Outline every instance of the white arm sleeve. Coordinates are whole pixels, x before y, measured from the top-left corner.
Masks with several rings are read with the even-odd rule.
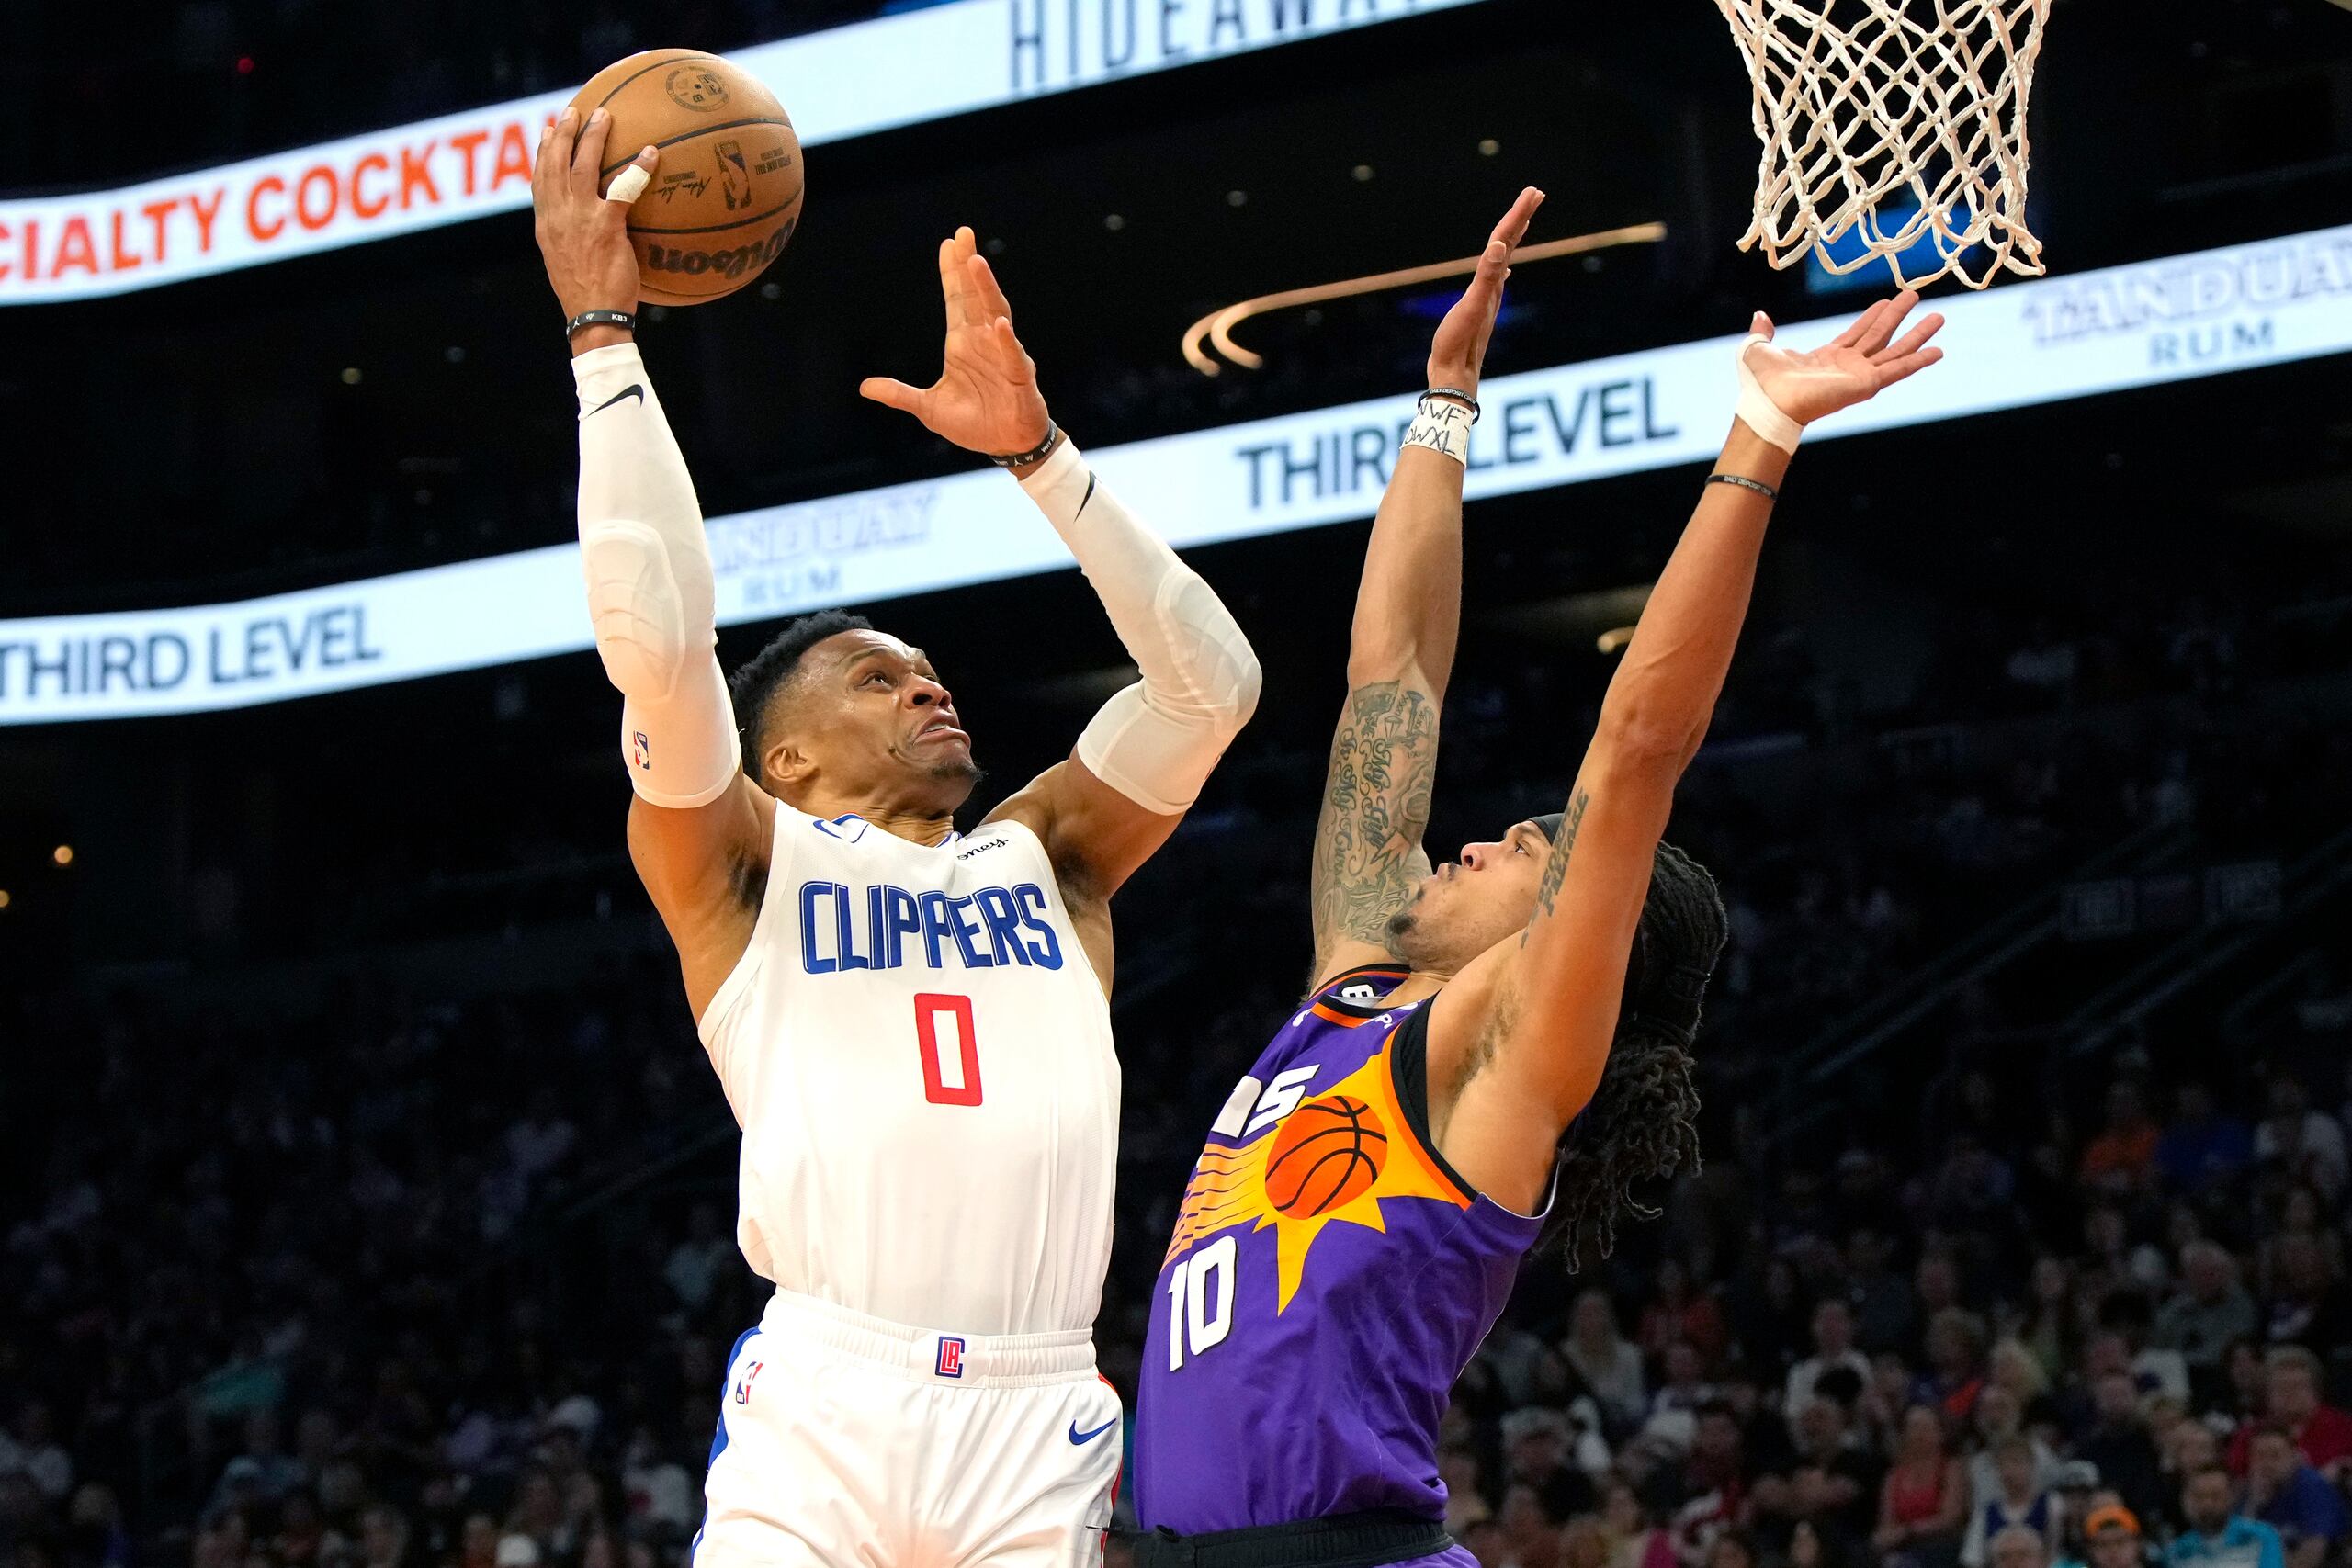
[[[716,652],[714,573],[692,480],[633,343],[592,350],[571,360],[579,394],[581,472],[579,518],[582,564],[596,645],[608,677],[623,694],[622,749],[634,791],[650,805],[682,809],[707,804],[727,791],[741,765],[741,741]]]
[[[1100,483],[1069,442],[1021,484],[1056,528],[1100,597],[1116,633],[1141,671],[1142,681],[1114,695],[1091,722],[1078,742],[1078,757],[1102,781],[1152,813],[1174,816],[1191,806],[1227,745],[1253,713],[1261,685],[1261,668],[1243,633],[1214,592]]]

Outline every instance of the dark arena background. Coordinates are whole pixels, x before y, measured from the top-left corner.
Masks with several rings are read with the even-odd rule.
[[[1518,267],[1494,342],[1470,481],[1464,626],[1429,844],[1436,854],[1564,800],[1621,640],[1685,518],[1732,401],[1729,342],[1758,308],[1788,323],[1850,314],[1887,282],[1741,253],[1757,158],[1745,71],[1713,6],[1524,0],[619,0],[528,6],[507,0],[138,0],[114,10],[22,0],[0,57],[0,440],[11,480],[0,511],[0,1568],[671,1568],[686,1561],[726,1353],[765,1295],[733,1244],[737,1136],[621,839],[628,792],[574,562],[575,403],[509,137],[633,49],[786,45],[768,75],[811,149],[806,217],[763,279],[718,304],[650,313],[639,334],[714,525],[729,666],[791,613],[842,602],[922,644],[954,690],[989,773],[975,811],[1053,761],[1130,670],[1090,590],[1030,517],[966,505],[1005,481],[854,389],[937,365],[936,243],[969,222],[1007,288],[1057,418],[1093,452],[1170,453],[1127,497],[1227,598],[1263,660],[1265,699],[1175,840],[1119,897],[1120,1197],[1099,1354],[1130,1406],[1161,1249],[1201,1134],[1305,980],[1307,849],[1370,515],[1451,285],[1383,290],[1258,317],[1236,333],[1266,364],[1204,376],[1182,352],[1190,323],[1241,299],[1472,254],[1520,186],[1549,192],[1531,241],[1657,222],[1664,238]],[[2136,1560],[2184,1562],[2183,1477],[2217,1456],[2282,1551],[2225,1568],[2322,1568],[2352,1561],[2352,16],[2321,0],[2057,0],[2031,98],[2033,220],[2051,275],[1932,291],[1949,358],[1871,429],[1809,444],[1793,465],[1732,677],[1668,830],[1720,877],[1734,930],[1698,1038],[1705,1159],[1604,1262],[1531,1261],[1443,1424],[1449,1527],[1488,1568],[1983,1568],[2009,1469],[2053,1562],[2087,1561],[2094,1506],[2131,1509]]]

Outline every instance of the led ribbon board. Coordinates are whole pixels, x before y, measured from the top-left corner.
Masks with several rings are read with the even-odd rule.
[[[166,610],[0,621],[0,725],[216,710],[588,649],[592,642],[576,547],[560,546],[232,604]],[[2352,226],[1946,299],[1945,363],[1809,430],[1815,441],[2352,351]],[[720,623],[730,625],[1068,568],[1061,542],[1012,482],[991,468],[710,520]],[[1414,408],[1408,393],[1091,452],[1100,475],[1180,547],[1371,516]],[[1472,434],[1468,497],[1492,497],[1708,459],[1719,449],[1734,400],[1731,335],[1489,379],[1481,388],[1487,415]],[[1810,348],[1842,328],[1845,317],[1782,328],[1781,340]]]
[[[0,201],[0,306],[112,295],[284,260],[526,207],[538,129],[570,99],[571,89],[109,190]],[[766,83],[787,107],[804,146],[826,142],[1463,6],[1474,0],[949,0],[941,5],[730,52],[728,58]]]

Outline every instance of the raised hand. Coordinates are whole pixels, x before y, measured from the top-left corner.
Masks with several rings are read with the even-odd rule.
[[[1794,352],[1773,344],[1774,325],[1762,311],[1755,314],[1750,331],[1766,341],[1750,343],[1743,351],[1744,361],[1763,392],[1782,413],[1802,425],[1870,399],[1879,391],[1940,360],[1942,350],[1926,345],[1945,322],[1941,313],[1929,313],[1898,341],[1891,340],[1920,297],[1907,290],[1873,304],[1830,344],[1805,353]]]
[[[935,434],[965,449],[994,457],[1029,452],[1044,442],[1051,423],[1033,363],[1014,333],[1008,302],[967,226],[940,245],[939,269],[947,320],[942,372],[933,386],[919,389],[888,378],[869,378],[860,384],[861,396],[912,414]]]
[[[1509,260],[1524,237],[1532,219],[1545,198],[1542,189],[1525,187],[1490,236],[1466,291],[1447,312],[1435,334],[1428,365],[1429,387],[1452,387],[1475,393],[1482,372],[1483,360],[1500,307],[1504,283],[1510,275]]]
[[[599,178],[611,121],[605,110],[595,110],[583,122],[576,109],[568,106],[542,132],[533,178],[535,232],[551,283],[568,319],[588,310],[632,310],[639,298],[639,271],[627,231],[629,202],[603,198]],[[650,177],[659,161],[659,151],[648,145],[631,162]],[[616,183],[630,175],[624,170],[616,172]]]

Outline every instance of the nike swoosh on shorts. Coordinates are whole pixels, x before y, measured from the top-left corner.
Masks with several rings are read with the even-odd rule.
[[[1119,1423],[1115,1416],[1111,1422],[1081,1434],[1074,1419],[1071,1423],[1068,1436],[1071,1445],[1082,1445],[1099,1437]]]

